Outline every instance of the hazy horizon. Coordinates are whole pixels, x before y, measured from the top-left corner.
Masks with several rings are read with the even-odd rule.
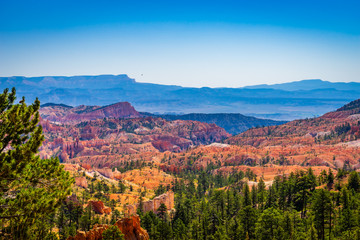
[[[108,74],[90,75],[86,74],[82,75],[44,75],[26,76],[22,75],[4,76],[0,76],[0,78],[22,77],[29,78],[53,77],[68,77],[97,76],[112,76],[127,75],[131,80],[132,78],[135,82],[142,83],[157,84],[161,85],[174,86],[178,86],[186,88],[239,88],[256,86],[261,85],[270,85],[268,86],[279,84],[295,83],[298,82],[319,80],[319,81],[335,83],[360,83],[360,81],[329,81],[322,79],[304,79],[291,81],[277,82],[271,83],[273,82],[267,82],[255,84],[250,84],[236,87],[220,86],[213,87],[204,85],[205,86],[186,86],[178,84],[165,83],[147,82],[139,81],[128,74],[124,73],[121,73],[117,74]]]

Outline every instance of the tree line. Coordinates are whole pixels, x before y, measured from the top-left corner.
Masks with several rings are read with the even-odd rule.
[[[217,178],[203,172],[196,177],[188,180],[176,181],[173,188],[176,194],[176,204],[175,211],[168,213],[162,209],[156,215],[152,212],[140,213],[142,226],[147,230],[152,239],[195,239],[199,240],[214,239],[277,239],[281,240],[292,239],[360,239],[360,178],[357,172],[350,173],[341,171],[335,176],[330,169],[316,177],[311,168],[306,171],[299,171],[292,173],[288,176],[277,176],[271,185],[266,184],[261,177],[258,184],[250,186],[242,179],[225,187],[219,189],[215,182]],[[348,176],[348,181],[344,178]]]

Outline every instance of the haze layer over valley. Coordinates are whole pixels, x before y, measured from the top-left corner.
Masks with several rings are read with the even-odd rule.
[[[98,105],[102,106],[124,101],[129,102],[140,112],[148,112],[158,114],[170,113],[175,114],[200,113],[239,113],[256,117],[283,120],[290,120],[318,116],[337,108],[350,101],[357,99],[360,95],[360,83],[335,83],[318,80],[309,80],[273,85],[261,85],[238,88],[192,88],[170,85],[163,85],[137,82],[126,75],[101,75],[93,76],[56,77],[51,76],[43,77],[0,77],[0,86],[3,88],[16,86],[19,96],[27,96],[27,101],[33,101],[37,96],[42,103],[60,103],[73,106],[84,105]]]

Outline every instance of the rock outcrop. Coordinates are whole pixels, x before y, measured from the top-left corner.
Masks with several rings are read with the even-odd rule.
[[[76,177],[75,180],[75,184],[78,186],[86,189],[88,186],[87,180],[86,177]]]
[[[106,167],[104,168],[100,168],[95,170],[97,171],[102,175],[105,177],[112,179],[116,178],[119,179],[121,178],[121,174],[116,168],[114,171],[111,169]]]
[[[104,225],[96,224],[91,230],[87,232],[83,231],[77,231],[77,233],[75,236],[75,237],[70,236],[67,240],[101,240],[103,239],[102,234],[105,230],[109,228],[109,225]]]
[[[133,216],[130,218],[124,218],[116,222],[114,225],[118,227],[120,231],[124,234],[124,239],[127,240],[149,240],[149,236],[146,230],[141,227],[140,224],[140,220],[139,216]],[[109,228],[110,225],[102,225],[96,224],[90,231],[86,232],[82,231],[78,231],[75,237],[70,236],[67,240],[101,240],[103,239],[102,235],[105,230]]]
[[[125,240],[148,240],[149,238],[147,231],[140,226],[140,220],[139,216],[132,216],[129,218],[124,218],[116,222],[114,225],[118,227],[124,235]]]
[[[169,211],[170,210],[174,208],[174,192],[170,191],[168,192],[163,194],[156,197],[152,200],[146,201],[143,202],[143,212],[147,212],[152,211],[156,213],[161,204],[165,204],[165,205]],[[126,215],[129,216],[136,214],[136,211],[139,206],[139,204],[135,205],[127,205],[126,208]]]
[[[91,207],[95,213],[100,214],[109,214],[111,213],[111,209],[110,207],[106,207],[102,201],[89,201],[89,205],[87,206],[91,206]]]

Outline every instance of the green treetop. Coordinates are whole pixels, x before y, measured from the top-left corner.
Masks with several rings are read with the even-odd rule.
[[[68,172],[64,171],[57,158],[41,159],[38,154],[38,150],[44,139],[42,132],[42,128],[39,124],[39,113],[40,103],[37,98],[32,105],[26,105],[24,97],[18,104],[14,104],[16,97],[16,92],[14,87],[10,93],[7,88],[0,96],[0,225],[3,229],[0,230],[1,234],[13,239],[21,239],[44,238],[38,234],[44,234],[44,227],[39,227],[38,223],[43,219],[48,218],[56,209],[59,205],[70,193],[70,188],[73,181],[70,177]]]

